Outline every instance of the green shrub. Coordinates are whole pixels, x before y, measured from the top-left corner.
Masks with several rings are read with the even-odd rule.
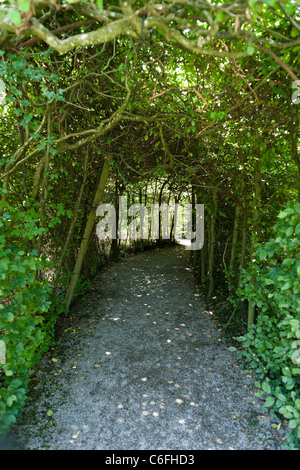
[[[12,423],[14,423],[25,402],[29,370],[36,362],[39,356],[38,352],[41,345],[45,344],[46,334],[43,328],[44,318],[41,314],[47,311],[49,307],[49,284],[38,281],[36,277],[37,270],[42,270],[45,266],[46,260],[37,256],[36,251],[29,248],[32,242],[41,232],[37,225],[38,214],[29,207],[19,210],[2,201],[0,207],[0,339],[5,348],[5,356],[0,367],[0,432],[6,432]]]
[[[238,339],[242,342],[243,350],[239,355],[245,359],[248,364],[261,380],[257,385],[260,389],[260,394],[266,394],[265,406],[269,407],[287,420],[293,436],[299,445],[300,433],[300,400],[299,395],[300,373],[300,220],[300,204],[290,204],[278,215],[278,223],[273,227],[274,237],[266,243],[256,245],[256,259],[252,266],[244,274],[239,291],[240,297],[256,304],[257,318],[255,323],[248,333]]]

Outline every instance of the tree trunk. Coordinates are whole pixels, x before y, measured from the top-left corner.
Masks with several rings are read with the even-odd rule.
[[[176,237],[176,226],[178,222],[177,220],[178,214],[178,206],[180,199],[181,193],[178,194],[180,195],[176,194],[174,196],[175,205],[174,208],[174,212],[172,218],[170,233],[170,240],[174,242]],[[176,221],[176,225],[175,223]]]
[[[206,264],[205,260],[206,256],[206,246],[205,241],[200,251],[200,281],[203,286],[205,283],[205,279],[206,271],[205,273]]]
[[[83,164],[84,169],[83,178],[79,192],[79,194],[75,204],[74,210],[67,237],[65,241],[64,246],[61,253],[58,269],[55,279],[52,292],[55,293],[57,288],[58,283],[60,276],[62,265],[64,259],[68,249],[73,236],[74,229],[78,218],[78,215],[86,182],[88,174],[88,152],[86,152],[84,159],[84,166]]]
[[[164,181],[161,187],[159,197],[159,245],[163,244],[162,243],[162,214],[161,210],[162,200],[163,190],[168,181],[167,179],[166,181]]]
[[[140,230],[141,234],[140,243],[140,248],[143,253],[144,250],[144,241],[142,237],[143,233],[142,226],[142,217],[141,210],[139,214],[140,216]],[[140,207],[142,206],[143,202],[142,186],[141,188],[140,186],[139,191],[139,201]]]
[[[47,121],[47,135],[48,141],[44,158],[45,158],[43,168],[43,178],[41,191],[40,202],[40,227],[44,229],[46,205],[48,198],[48,190],[49,174],[50,152],[50,143],[49,143],[52,130],[52,120],[50,112],[48,112]],[[43,233],[38,237],[36,248],[39,255],[40,255],[43,241],[44,237]]]
[[[69,309],[71,302],[78,280],[83,262],[87,249],[91,234],[93,229],[96,216],[96,210],[101,201],[105,186],[109,173],[110,162],[113,156],[110,156],[105,159],[102,171],[98,185],[95,194],[92,206],[86,225],[77,257],[68,290],[65,302],[67,309]]]
[[[239,270],[239,279],[238,284],[240,283],[242,274],[242,270],[244,269],[246,250],[247,238],[247,218],[248,220],[246,207],[244,204],[243,211],[243,224],[242,233],[241,252]]]
[[[261,160],[257,159],[255,164],[254,173],[254,183],[253,206],[253,224],[252,228],[251,247],[251,257],[254,253],[254,244],[259,240],[261,232],[260,222],[261,218],[261,183],[262,175],[260,161]]]
[[[116,222],[116,238],[113,238],[111,242],[111,248],[110,255],[113,259],[117,259],[119,256],[119,250],[118,235],[119,215],[119,185],[117,180],[115,183],[115,196]]]
[[[298,133],[296,132],[292,133],[291,132],[292,151],[292,156],[297,166],[298,170],[298,183],[297,187],[298,195],[298,202],[300,202],[300,157],[298,153]]]
[[[44,167],[46,158],[45,155],[44,155],[37,165],[33,179],[32,197],[33,199],[37,199],[40,188],[40,180]]]
[[[231,248],[230,259],[228,269],[228,277],[229,291],[230,295],[232,293],[233,285],[233,274],[234,266],[236,255],[236,249],[238,236],[239,228],[241,207],[239,201],[236,205],[235,212],[234,225],[233,229],[232,242]]]
[[[192,232],[196,233],[196,190],[195,186],[192,185],[192,210]],[[198,256],[197,250],[191,250],[190,254],[191,258],[192,265],[197,269],[198,268],[196,265]],[[196,240],[194,239],[196,238],[192,239],[191,238],[191,243]]]
[[[149,226],[149,234],[148,239],[150,239],[152,243],[153,242],[152,235],[151,237],[152,232],[152,228],[153,224],[155,227],[155,221],[152,220],[152,216],[153,214],[151,213],[150,221]],[[155,179],[155,184],[152,203],[154,205],[156,201],[157,187],[157,179]],[[152,185],[151,184],[151,189],[153,189]]]
[[[250,259],[250,263],[254,262],[253,261],[254,251],[254,244],[258,241],[261,229],[260,226],[260,221],[261,199],[261,179],[262,177],[260,161],[258,158],[255,163],[254,170],[254,182],[253,205],[252,232],[251,241]],[[248,329],[250,329],[254,323],[255,317],[255,304],[249,302],[248,311]]]
[[[291,142],[291,151],[292,157],[298,169],[298,177],[297,186],[298,198],[298,202],[300,202],[300,155],[298,151],[299,131],[299,114],[296,109],[295,111],[295,106],[292,107],[290,102],[289,109],[290,114],[291,118],[290,121],[289,130]]]
[[[209,238],[209,248],[208,271],[208,293],[207,295],[210,299],[214,290],[214,259],[215,237],[215,227],[217,211],[217,191],[214,189],[212,192],[212,197],[213,205],[210,223]]]

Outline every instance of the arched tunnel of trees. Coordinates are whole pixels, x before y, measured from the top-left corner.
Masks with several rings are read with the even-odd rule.
[[[151,1],[114,0],[90,2],[77,1],[19,0],[0,4],[0,167],[1,171],[0,236],[0,338],[3,351],[0,372],[0,406],[4,430],[14,423],[24,405],[29,371],[51,344],[56,323],[88,285],[88,281],[107,262],[135,250],[142,250],[165,243],[162,237],[139,240],[100,240],[96,233],[98,205],[106,203],[118,208],[120,196],[126,196],[128,205],[186,203],[204,205],[204,244],[202,249],[189,252],[196,279],[208,300],[218,296],[231,305],[227,320],[240,322],[245,330],[240,347],[245,358],[264,381],[269,406],[287,420],[292,432],[299,437],[300,423],[299,377],[300,297],[300,268],[299,247],[300,231],[299,78],[300,18],[298,1],[261,0],[217,1]],[[174,241],[174,216],[170,220],[170,242]]]

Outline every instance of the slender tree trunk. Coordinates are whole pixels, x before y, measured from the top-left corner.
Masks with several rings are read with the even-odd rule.
[[[155,225],[155,221],[152,221],[152,214],[151,214],[149,226],[149,236],[148,238],[153,242],[151,235],[152,231],[152,225]],[[155,184],[152,203],[154,205],[156,200],[157,186],[157,179],[155,179]],[[151,188],[152,190],[152,185]]]
[[[178,206],[179,199],[178,195],[174,195],[174,202],[175,200],[174,207],[174,211],[172,216],[170,234],[170,239],[171,241],[175,241],[175,232],[176,228],[175,225],[175,221],[177,218],[177,204]]]
[[[208,293],[207,295],[210,299],[214,290],[214,259],[215,237],[215,227],[217,211],[217,190],[214,189],[212,192],[212,203],[213,201],[212,213],[210,222],[209,239],[209,248],[208,271]]]
[[[236,205],[235,212],[234,225],[233,229],[232,242],[231,248],[230,259],[228,268],[229,284],[229,292],[232,292],[233,272],[236,255],[236,249],[238,236],[240,219],[240,215],[241,209],[239,201]]]
[[[206,274],[206,260],[207,252],[206,254],[207,249],[207,245],[206,240],[207,230],[205,225],[204,227],[204,242],[202,247],[200,251],[201,252],[197,251],[196,264],[197,262],[198,280],[199,278],[201,284],[204,286],[205,282]],[[197,194],[197,204],[201,204],[202,200],[202,196],[198,193]]]
[[[203,246],[200,251],[200,281],[203,286],[205,284],[205,280],[206,272],[205,273],[206,265],[206,261],[205,263],[206,255],[206,243],[204,242]]]
[[[247,236],[247,218],[248,220],[247,214],[246,207],[244,204],[243,211],[243,224],[242,233],[241,252],[239,270],[239,279],[238,284],[240,283],[242,274],[242,270],[244,269],[246,252]]]
[[[117,180],[115,183],[115,199],[116,219],[116,238],[112,239],[111,246],[111,255],[113,259],[117,259],[119,255],[119,251],[118,236],[119,214],[119,185]]]
[[[261,195],[261,176],[262,178],[261,170],[260,161],[258,158],[255,163],[254,172],[254,182],[253,205],[252,231],[251,242],[250,259],[250,263],[252,263],[254,254],[254,245],[257,240],[258,242],[260,231],[260,227]],[[255,317],[255,304],[249,301],[248,312],[248,329],[250,329],[254,323]]]
[[[293,106],[292,108],[291,103],[290,103],[289,107],[291,119],[290,117],[290,124],[289,129],[291,141],[291,148],[292,158],[293,158],[298,169],[298,177],[297,186],[298,198],[298,202],[300,202],[300,155],[298,151],[299,131],[299,115],[298,110],[294,109],[298,107]]]
[[[292,156],[297,166],[298,170],[298,183],[297,187],[298,195],[298,202],[300,202],[300,157],[298,153],[298,135],[295,131],[295,133],[291,133],[292,147]]]
[[[195,186],[192,185],[192,231],[195,232],[196,230],[196,190]],[[197,251],[192,249],[190,253],[192,265],[197,268],[196,264],[197,262]],[[191,242],[195,240],[196,239],[192,240],[191,241]]]
[[[161,245],[162,241],[162,214],[161,210],[162,200],[163,190],[168,181],[167,179],[166,181],[164,181],[161,187],[159,197],[159,233],[159,245]]]
[[[33,199],[37,199],[40,188],[40,181],[42,173],[44,168],[45,162],[45,154],[42,159],[39,162],[36,168],[35,173],[33,178],[32,197]]]
[[[140,229],[141,233],[140,244],[140,248],[143,253],[144,250],[144,241],[142,237],[143,233],[142,226],[142,215],[140,211]],[[140,187],[139,190],[139,200],[140,208],[143,203],[143,198],[142,187]]]
[[[63,262],[73,236],[74,229],[78,218],[78,215],[85,187],[88,174],[88,153],[87,151],[84,158],[83,173],[83,178],[79,192],[79,194],[75,204],[74,210],[67,237],[65,241],[64,246],[61,253],[58,269],[53,287],[52,292],[55,293],[57,288],[58,282],[60,278],[60,275]]]
[[[253,224],[251,242],[251,256],[254,252],[254,245],[259,239],[261,231],[260,223],[261,219],[261,182],[262,176],[260,160],[258,158],[255,164],[254,179],[254,183],[253,206]]]
[[[144,201],[144,205],[147,206],[148,198],[148,184],[147,182],[145,186]]]
[[[95,194],[92,206],[86,225],[77,257],[74,268],[72,276],[67,293],[65,302],[67,309],[69,309],[71,302],[78,280],[83,262],[88,246],[91,234],[93,229],[96,216],[96,210],[101,201],[105,186],[109,173],[110,162],[113,156],[108,156],[105,160],[100,178]]]
[[[40,199],[40,227],[44,229],[45,217],[46,205],[48,198],[48,190],[49,174],[50,152],[50,145],[49,143],[52,130],[52,118],[49,110],[47,118],[47,135],[48,141],[44,158],[43,175],[42,187]],[[44,236],[43,232],[38,239],[36,248],[39,255],[40,255]]]

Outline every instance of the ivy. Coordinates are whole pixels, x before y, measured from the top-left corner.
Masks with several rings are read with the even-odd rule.
[[[256,304],[258,312],[256,323],[246,335],[238,338],[244,349],[240,355],[263,381],[259,388],[267,396],[265,406],[274,410],[288,420],[289,426],[298,440],[300,437],[300,401],[297,395],[300,384],[300,258],[299,246],[300,242],[299,228],[300,218],[300,203],[290,204],[278,216],[278,221],[273,228],[274,237],[265,243],[256,245],[256,262],[245,272],[240,286],[239,293],[242,299],[246,299]]]
[[[0,295],[0,339],[5,345],[6,358],[5,363],[0,365],[0,431],[5,432],[13,422],[14,423],[25,403],[29,372],[30,368],[35,364],[39,357],[38,351],[47,341],[47,336],[44,329],[45,319],[44,315],[50,307],[49,296],[49,285],[38,280],[36,276],[37,271],[45,268],[46,262],[44,258],[40,258],[35,250],[29,248],[29,242],[40,234],[41,230],[37,225],[38,214],[28,207],[21,211],[2,201],[0,205],[1,216],[0,221],[0,278],[1,282]]]

